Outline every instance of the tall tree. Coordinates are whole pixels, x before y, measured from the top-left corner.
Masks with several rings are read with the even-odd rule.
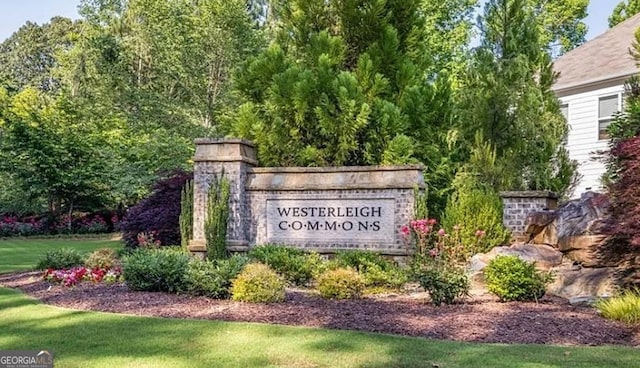
[[[57,55],[72,47],[80,29],[80,22],[61,17],[53,17],[50,22],[40,25],[28,21],[0,45],[0,85],[15,93],[25,87],[29,86],[50,92],[57,90],[60,83],[54,74],[54,70],[57,64]]]
[[[567,153],[562,144],[567,132],[567,125],[559,110],[559,103],[551,89],[555,77],[550,56],[536,24],[535,10],[524,0],[489,0],[486,5],[481,24],[482,38],[481,45],[474,51],[471,65],[460,95],[461,132],[470,148],[468,169],[482,176],[481,180],[499,190],[510,189],[540,189],[553,190],[564,193],[574,181],[575,163],[569,162]]]
[[[78,116],[71,102],[63,94],[53,98],[32,88],[27,88],[10,98],[5,89],[0,89],[0,135],[0,170],[15,177],[14,185],[20,185],[20,190],[27,194],[29,198],[46,198],[50,212],[70,211],[79,207],[100,207],[107,189],[104,170],[106,157],[101,150],[101,133]]]
[[[583,22],[586,17],[589,0],[529,0],[525,3],[531,8],[538,25],[539,31],[539,39],[542,45],[546,45],[554,56],[567,52],[585,42],[585,38],[587,31],[587,25]]]
[[[624,0],[617,4],[612,13],[608,19],[609,27],[611,28],[640,12],[640,0]]]
[[[420,1],[347,1],[281,1],[273,3],[275,40],[269,48],[248,62],[237,74],[237,92],[246,100],[232,124],[232,133],[257,141],[261,163],[268,165],[349,165],[424,161],[430,149],[421,149],[435,144],[434,138],[450,120],[450,67],[458,51],[468,38],[468,15],[473,4],[468,1],[448,1],[437,7],[429,2],[429,13]],[[427,29],[454,36],[441,42],[428,34]]]

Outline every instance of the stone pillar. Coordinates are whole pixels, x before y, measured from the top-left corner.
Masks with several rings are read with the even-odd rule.
[[[508,191],[499,193],[502,198],[503,208],[503,225],[512,232],[512,236],[517,239],[521,239],[524,235],[526,216],[531,212],[547,210],[555,210],[558,206],[558,197],[556,193],[548,191]]]
[[[206,244],[204,234],[204,224],[206,209],[207,194],[215,174],[219,177],[224,172],[224,177],[230,181],[230,208],[227,232],[227,247],[231,250],[241,250],[248,249],[249,239],[250,216],[245,189],[245,184],[247,176],[247,170],[257,165],[255,146],[250,142],[239,139],[195,139],[196,149],[194,160],[194,203],[193,216],[194,238],[189,245],[189,250],[193,252],[202,253],[206,252]]]

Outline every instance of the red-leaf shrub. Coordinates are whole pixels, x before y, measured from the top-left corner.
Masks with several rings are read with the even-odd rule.
[[[608,227],[608,232],[616,237],[620,241],[628,241],[631,245],[640,247],[640,137],[636,136],[631,138],[621,140],[611,149],[611,155],[616,158],[618,169],[616,177],[616,181],[609,186],[610,201],[611,221]]]
[[[159,241],[161,245],[179,245],[181,240],[179,226],[181,191],[187,181],[193,178],[193,174],[182,171],[176,171],[173,175],[159,181],[155,184],[151,195],[129,209],[120,223],[123,238],[129,248],[138,248],[138,233],[153,234],[155,240]]]

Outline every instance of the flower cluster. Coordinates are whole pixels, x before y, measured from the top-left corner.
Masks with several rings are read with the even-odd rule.
[[[55,232],[59,234],[69,234],[73,233],[82,234],[94,234],[109,232],[109,226],[106,221],[102,216],[98,215],[93,216],[89,215],[78,215],[70,216],[67,214],[59,218],[54,225]]]
[[[26,218],[19,220],[18,217],[5,215],[0,220],[0,236],[26,236],[39,234],[43,233],[44,229],[43,222],[39,221],[34,218]]]
[[[411,221],[408,225],[402,226],[400,231],[405,241],[414,243],[416,248],[416,254],[423,256],[427,256],[433,260],[441,262],[463,263],[471,256],[470,249],[476,249],[474,244],[467,244],[468,246],[462,243],[461,230],[461,225],[455,225],[450,233],[441,227],[437,227],[438,223],[436,219],[419,219]],[[482,230],[475,231],[475,242],[481,242],[486,233]]]
[[[61,284],[67,287],[73,287],[82,281],[101,282],[107,282],[112,283],[120,280],[122,272],[120,267],[108,268],[99,268],[89,269],[85,267],[73,267],[75,268],[56,270],[51,268],[46,270],[43,278],[48,282]]]
[[[146,233],[142,232],[137,234],[137,238],[138,246],[142,248],[156,248],[160,247],[161,244],[160,240],[155,240],[156,232],[152,232]]]

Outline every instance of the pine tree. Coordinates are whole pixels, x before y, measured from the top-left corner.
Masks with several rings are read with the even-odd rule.
[[[468,0],[448,0],[437,15],[427,16],[421,1],[297,0],[273,2],[271,9],[274,21],[270,26],[276,36],[270,47],[241,67],[236,79],[237,93],[245,100],[231,124],[231,133],[257,142],[260,162],[264,165],[354,165],[387,163],[440,162],[440,134],[451,121],[451,66],[460,60],[458,48],[468,40],[468,16],[473,2]],[[436,44],[432,34],[427,34],[426,29],[441,29],[456,35],[461,44]],[[442,26],[443,14],[451,14],[449,28]],[[433,49],[441,49],[442,55],[433,55]]]
[[[575,180],[575,163],[571,162],[563,145],[567,132],[567,124],[559,111],[559,103],[551,88],[556,77],[547,47],[541,39],[532,7],[528,5],[526,0],[491,0],[486,5],[484,15],[481,20],[482,43],[474,52],[471,64],[460,97],[461,132],[470,149],[476,156],[483,152],[495,155],[494,168],[486,168],[481,157],[468,161],[467,170],[480,174],[489,170],[501,173],[499,181],[491,183],[496,190],[551,190],[566,194]],[[488,143],[489,149],[480,149]]]

